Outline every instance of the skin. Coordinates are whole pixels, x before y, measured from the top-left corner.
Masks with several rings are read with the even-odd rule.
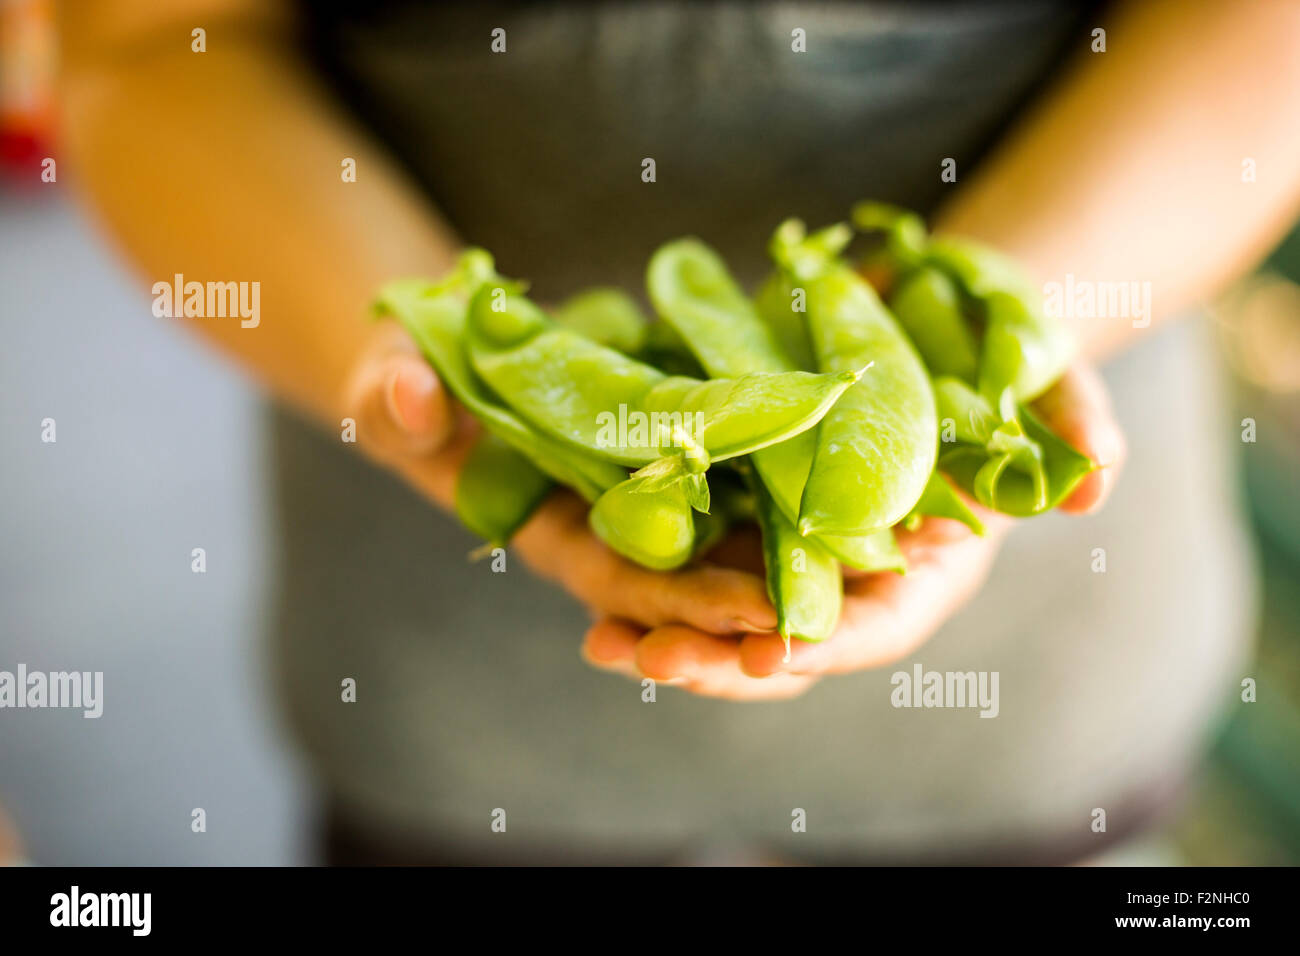
[[[62,33],[64,156],[111,234],[148,281],[171,275],[259,278],[264,288],[262,325],[251,331],[229,322],[196,319],[193,326],[281,399],[300,406],[334,433],[345,414],[357,419],[359,446],[442,507],[450,507],[454,477],[474,432],[399,328],[359,321],[379,284],[398,274],[439,274],[449,267],[460,241],[427,201],[339,107],[292,52],[287,9],[252,0],[178,0],[161,4],[64,2],[60,14],[76,24]],[[1106,16],[1108,53],[1084,53],[974,175],[959,182],[935,229],[982,240],[1015,257],[1043,281],[1074,275],[1151,280],[1156,324],[1222,287],[1268,251],[1300,209],[1300,43],[1300,7],[1281,3],[1224,4],[1209,0],[1158,0],[1121,7]],[[589,607],[595,619],[582,650],[594,667],[676,683],[694,693],[737,699],[772,699],[800,693],[823,675],[884,665],[911,652],[979,588],[1011,521],[982,511],[989,536],[979,540],[953,521],[930,520],[900,537],[912,571],[851,579],[838,632],[820,645],[796,645],[788,665],[760,574],[756,574],[757,541],[737,536],[711,562],[664,575],[617,557],[589,532],[582,502],[564,492],[551,498],[514,540],[517,554]],[[1124,444],[1096,375],[1081,363],[1037,404],[1041,415],[1062,436],[1106,466],[1078,487],[1064,509],[1079,514],[1098,508],[1116,478]],[[1092,322],[1073,329],[1087,357],[1103,357],[1148,332],[1125,322]],[[191,54],[188,33],[198,23],[208,28],[208,53]],[[357,159],[357,183],[340,184],[340,157]],[[1245,155],[1258,162],[1259,180],[1246,186],[1239,179]],[[239,150],[211,149],[214,134]]]

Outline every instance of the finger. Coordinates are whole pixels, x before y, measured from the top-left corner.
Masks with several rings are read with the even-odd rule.
[[[722,637],[685,626],[669,625],[652,629],[636,644],[635,655],[637,667],[644,675],[657,680],[683,678],[693,681],[712,677],[716,679],[729,665],[738,663],[738,641],[731,637]]]
[[[1072,367],[1048,393],[1038,400],[1035,406],[1055,433],[1101,466],[1084,479],[1060,507],[1063,511],[1080,514],[1098,509],[1113,487],[1126,452],[1123,433],[1114,417],[1107,389],[1099,374],[1091,366],[1080,363]]]
[[[433,450],[445,442],[453,421],[447,396],[432,368],[418,356],[397,355],[387,361],[384,375],[386,407],[403,438],[404,450],[413,454],[422,454]]]
[[[702,564],[671,572],[659,572],[643,568],[613,552],[589,530],[586,504],[572,494],[554,494],[516,535],[512,545],[538,575],[556,581],[589,606],[602,613],[651,627],[671,623],[684,623],[718,634],[770,630],[776,627],[776,612],[768,599],[763,579],[742,571]]]
[[[350,386],[348,406],[356,422],[358,440],[368,452],[386,460],[429,454],[445,444],[451,432],[454,420],[447,396],[432,368],[418,355],[399,351],[367,359],[357,370]]]
[[[809,675],[780,674],[764,679],[753,678],[741,671],[737,639],[721,637],[680,625],[670,625],[650,630],[636,645],[636,665],[641,674],[658,681],[672,681],[675,685],[697,695],[739,700],[764,700],[785,699],[803,693],[814,681]]]
[[[634,673],[637,643],[645,631],[629,622],[607,617],[597,620],[586,633],[581,653],[586,661],[596,667],[607,669],[625,668],[626,672]]]
[[[743,673],[760,678],[779,673],[814,675],[836,673],[879,666],[909,654],[926,640],[950,615],[976,592],[990,569],[1001,531],[984,538],[972,536],[946,546],[925,551],[925,558],[910,565],[907,575],[883,574],[847,583],[843,614],[834,635],[819,643],[793,642],[788,663],[783,640],[773,635],[749,635],[740,642],[740,663]]]

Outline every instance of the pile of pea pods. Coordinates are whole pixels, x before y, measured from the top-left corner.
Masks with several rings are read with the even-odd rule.
[[[863,261],[845,257],[856,230],[844,222],[809,234],[797,219],[782,223],[768,244],[775,269],[751,299],[716,252],[693,237],[666,243],[649,260],[646,289],[658,319],[650,322],[633,296],[614,288],[592,288],[548,313],[526,298],[524,285],[498,275],[487,251],[469,249],[448,277],[391,281],[379,294],[377,312],[396,317],[419,344],[445,385],[484,427],[458,478],[455,510],[465,525],[493,545],[504,545],[558,483],[590,502],[589,526],[612,550],[648,568],[671,571],[705,554],[738,522],[753,521],[761,528],[768,586],[783,637],[817,642],[833,632],[842,606],[841,564],[864,571],[906,571],[894,529],[915,527],[925,515],[955,519],[983,534],[982,524],[954,487],[990,509],[1026,517],[1055,508],[1096,465],[1048,429],[1027,405],[1057,381],[1071,357],[1070,343],[1015,263],[968,239],[930,236],[919,216],[884,203],[861,203],[851,221],[874,245]],[[886,302],[864,277],[864,271],[890,275]]]

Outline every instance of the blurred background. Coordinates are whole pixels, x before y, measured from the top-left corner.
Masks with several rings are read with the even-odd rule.
[[[260,476],[259,396],[247,383],[175,325],[151,316],[144,287],[127,273],[74,204],[63,181],[43,182],[41,161],[52,154],[53,12],[44,0],[0,1],[0,316],[3,322],[0,492],[7,504],[0,517],[0,668],[103,670],[108,698],[106,714],[88,729],[79,710],[0,712],[0,802],[34,862],[45,864],[285,864],[311,862],[307,826],[314,813],[310,786],[278,726],[257,640],[266,597],[260,589],[275,545]],[[1255,529],[1263,598],[1258,630],[1257,703],[1233,709],[1195,789],[1169,824],[1100,862],[1208,864],[1300,864],[1300,588],[1300,502],[1295,494],[1300,468],[1300,230],[1214,306],[1223,359],[1233,376],[1238,419],[1255,419],[1257,443],[1226,433]],[[198,805],[212,818],[239,821],[218,839],[190,832],[190,812]],[[190,574],[188,552],[174,553],[178,535],[208,549],[208,573]],[[46,417],[57,421],[58,442],[31,453]]]

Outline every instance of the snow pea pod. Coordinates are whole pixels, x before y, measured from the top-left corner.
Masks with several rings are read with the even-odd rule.
[[[768,282],[763,300],[773,313],[784,312],[780,319],[765,324],[715,251],[695,238],[666,243],[653,256],[647,272],[648,294],[664,324],[676,330],[711,376],[732,377],[750,373],[787,371],[796,367],[775,329],[782,322],[796,344],[801,336],[803,368],[814,368],[803,313],[793,312],[793,284],[787,271],[779,270]],[[810,430],[749,456],[769,493],[789,520],[795,522],[818,440],[816,431]],[[867,536],[819,536],[821,543],[846,565],[862,571],[902,570],[905,563],[891,532],[886,529]],[[849,237],[844,231],[824,231],[806,239],[811,256],[824,257]]]
[[[550,479],[525,456],[504,440],[486,431],[476,442],[457,476],[454,501],[456,515],[468,529],[496,547],[504,545],[527,520],[553,487]]]
[[[667,243],[653,254],[647,272],[647,293],[664,323],[678,333],[710,377],[731,378],[759,372],[772,373],[791,371],[796,367],[763,322],[716,252],[697,239],[683,239]],[[811,430],[752,456],[754,464],[773,497],[792,519],[796,516],[816,441],[815,433]]]
[[[954,374],[975,382],[981,394],[993,404],[999,403],[1003,389],[1010,388],[1017,401],[1029,401],[1041,394],[1061,376],[1073,356],[1073,343],[1061,324],[1048,316],[1028,276],[1014,260],[978,242],[960,237],[929,237],[918,215],[882,203],[861,203],[854,207],[853,218],[860,229],[885,231],[887,247],[904,269],[934,268],[948,275],[964,295],[971,319],[980,332],[977,373],[969,377],[959,368],[934,368],[935,374]]]
[[[537,431],[500,404],[474,374],[462,344],[467,309],[466,296],[491,273],[491,258],[479,249],[465,254],[455,275],[439,283],[421,279],[396,280],[383,287],[376,303],[376,311],[394,316],[411,335],[437,371],[443,384],[488,430],[516,448],[544,473],[573,489],[589,501],[595,501],[602,493],[625,479],[627,472],[610,462],[585,454]]]
[[[785,270],[778,269],[764,281],[755,297],[755,306],[757,313],[770,330],[784,355],[788,356],[794,367],[811,371],[817,367],[808,333],[804,310],[796,310],[797,298],[801,293],[801,288]]]
[[[689,562],[695,551],[695,529],[692,509],[683,482],[674,482],[662,487],[650,487],[646,478],[633,476],[605,492],[594,504],[588,516],[589,524],[598,537],[618,553],[652,570],[671,570]]]
[[[813,642],[824,640],[832,634],[839,620],[843,599],[842,579],[837,558],[816,539],[801,536],[794,525],[775,503],[760,481],[752,479],[751,486],[762,536],[768,594],[777,611],[778,631],[787,643],[787,658],[790,638]]]
[[[554,319],[556,323],[579,333],[593,341],[629,355],[638,354],[646,346],[648,326],[645,315],[634,299],[619,288],[598,287],[583,291],[569,298],[555,310]]]
[[[1039,420],[1026,404],[1015,405],[1005,391],[1001,409],[995,412],[985,398],[957,379],[949,378],[935,381],[939,417],[953,422],[955,443],[940,454],[939,467],[982,504],[994,510],[1020,517],[1037,515],[1062,503],[1086,475],[1098,466],[1058,437]]]
[[[978,345],[961,308],[961,300],[950,278],[939,270],[929,266],[920,266],[905,273],[896,283],[889,298],[889,307],[917,349],[932,376],[953,376],[972,383],[976,381],[978,358]]]
[[[814,426],[858,378],[856,369],[824,374],[790,372],[701,381],[681,376],[671,376],[556,325],[514,288],[484,284],[471,301],[466,333],[470,358],[475,370],[513,410],[539,430],[587,451],[624,465],[642,465],[658,459],[688,437],[714,461],[742,455],[781,441]]]
[[[870,370],[827,415],[818,430],[817,447],[801,500],[798,527],[802,534],[862,535],[888,528],[906,516],[920,498],[934,466],[938,436],[934,397],[925,367],[906,336],[866,281],[837,259],[825,259],[818,272],[801,277],[807,293],[808,324],[815,357],[824,373],[869,364]]]
[[[1030,401],[1045,392],[1064,372],[1072,357],[1073,347],[1064,328],[1044,315],[1041,309],[1025,296],[1001,291],[989,293],[983,300],[985,308],[985,329],[978,376],[978,389],[990,402],[997,402],[1004,390],[1009,389],[1017,401]]]
[[[975,534],[982,536],[985,530],[983,524],[977,516],[955,491],[938,470],[932,474],[920,499],[911,512],[903,521],[903,526],[913,530],[919,525],[922,518],[927,516],[947,518],[963,523]]]

